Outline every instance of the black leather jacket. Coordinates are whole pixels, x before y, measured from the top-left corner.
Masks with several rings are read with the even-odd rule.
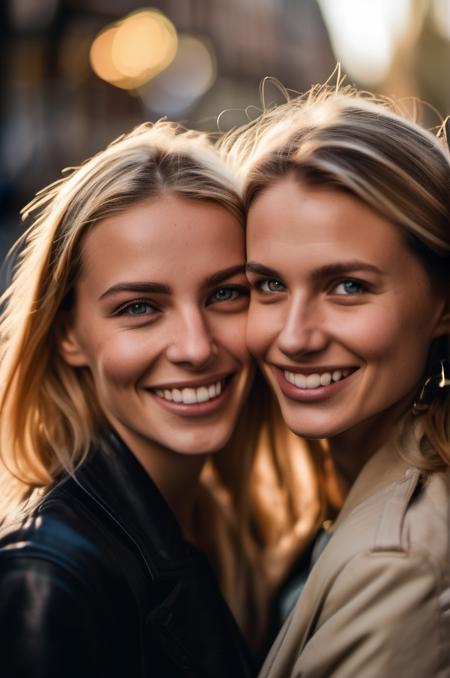
[[[95,448],[73,478],[66,479],[51,490],[37,512],[21,526],[2,535],[0,543],[0,673],[3,678],[114,678],[172,677],[247,678],[253,675],[247,650],[237,627],[221,595],[205,557],[185,540],[172,513],[154,484],[121,440],[111,433]]]

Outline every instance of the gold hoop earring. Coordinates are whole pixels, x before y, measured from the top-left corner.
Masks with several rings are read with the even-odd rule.
[[[439,368],[437,372],[426,379],[423,385],[418,398],[413,402],[412,412],[416,415],[425,413],[429,408],[434,400],[442,394],[446,388],[450,387],[450,375],[448,361],[442,359],[439,363]]]

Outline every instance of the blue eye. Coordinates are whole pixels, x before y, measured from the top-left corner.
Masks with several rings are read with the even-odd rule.
[[[223,287],[219,288],[212,293],[208,299],[207,304],[212,304],[224,302],[234,301],[248,295],[248,289],[245,287]]]
[[[144,301],[134,301],[127,304],[118,309],[117,313],[118,315],[139,316],[154,314],[158,310],[148,302]]]
[[[333,292],[338,295],[356,295],[361,294],[367,290],[366,286],[362,283],[352,279],[348,279],[341,282],[333,288]]]
[[[286,290],[285,286],[279,281],[275,279],[269,279],[259,282],[258,286],[261,291],[266,294],[270,294],[282,292]]]
[[[229,288],[219,288],[210,298],[218,302],[225,301],[229,301],[238,297],[239,293],[238,290]]]

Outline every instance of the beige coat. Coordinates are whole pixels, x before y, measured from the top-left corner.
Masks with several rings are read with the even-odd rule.
[[[387,446],[380,449],[364,467],[356,481],[333,528],[332,537],[312,570],[300,599],[281,631],[264,664],[260,678],[450,678],[450,573],[449,540],[450,472],[432,473],[424,480],[418,470],[402,461],[394,449]]]

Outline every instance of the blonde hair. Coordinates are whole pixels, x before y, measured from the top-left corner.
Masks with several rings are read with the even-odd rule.
[[[106,425],[88,368],[74,369],[61,358],[57,346],[60,317],[71,305],[73,288],[80,266],[81,241],[88,230],[103,219],[144,199],[168,193],[195,200],[211,201],[228,209],[243,225],[244,213],[236,182],[204,134],[185,131],[175,124],[163,122],[141,125],[38,194],[22,213],[35,219],[20,241],[13,281],[3,297],[4,312],[0,324],[1,359],[0,374],[0,481],[2,488],[0,519],[14,506],[25,507],[25,513],[35,505],[34,498],[60,478],[71,474],[87,455],[94,435]],[[252,634],[257,640],[264,631],[271,597],[290,565],[315,528],[320,512],[316,471],[304,450],[304,483],[311,481],[310,489],[298,499],[299,481],[292,476],[290,456],[278,454],[274,441],[268,441],[262,413],[269,401],[265,386],[256,379],[233,436],[222,453],[214,454],[202,480],[202,501],[217,510],[202,513],[211,519],[205,528],[212,535],[217,528],[211,555],[225,594],[242,627],[252,627]],[[253,481],[260,471],[263,456],[265,472],[273,481],[272,495],[279,503],[269,522],[268,502],[261,484]],[[281,566],[266,565],[282,547],[290,555]]]
[[[0,401],[2,416],[0,427],[0,448],[3,462],[17,478],[18,484],[47,486],[62,471],[71,472],[87,453],[95,428],[103,419],[94,395],[90,376],[85,369],[80,375],[64,362],[57,349],[56,338],[58,313],[70,303],[70,296],[80,263],[80,242],[87,229],[100,220],[140,200],[170,191],[185,197],[217,202],[231,211],[243,223],[241,202],[234,188],[232,177],[222,170],[204,135],[182,132],[171,123],[162,122],[155,125],[142,125],[128,135],[120,138],[67,176],[42,191],[24,210],[24,217],[35,214],[36,218],[19,243],[21,248],[13,280],[3,298],[4,310],[0,325],[1,355],[0,384]]]
[[[318,85],[308,92],[268,111],[242,129],[229,135],[222,144],[244,183],[244,200],[247,210],[260,193],[288,174],[294,176],[307,185],[331,187],[351,194],[385,217],[399,228],[407,244],[419,258],[428,272],[431,282],[449,290],[450,274],[450,169],[449,152],[439,135],[445,131],[443,123],[438,135],[432,134],[404,114],[399,103],[355,90],[338,82],[336,87]],[[427,452],[416,462],[429,469],[450,464],[450,395],[447,388],[447,395],[436,399],[422,419],[423,437],[421,442],[422,452]],[[446,359],[450,355],[447,336],[439,341],[438,359]],[[437,368],[430,364],[426,368],[432,370]]]

